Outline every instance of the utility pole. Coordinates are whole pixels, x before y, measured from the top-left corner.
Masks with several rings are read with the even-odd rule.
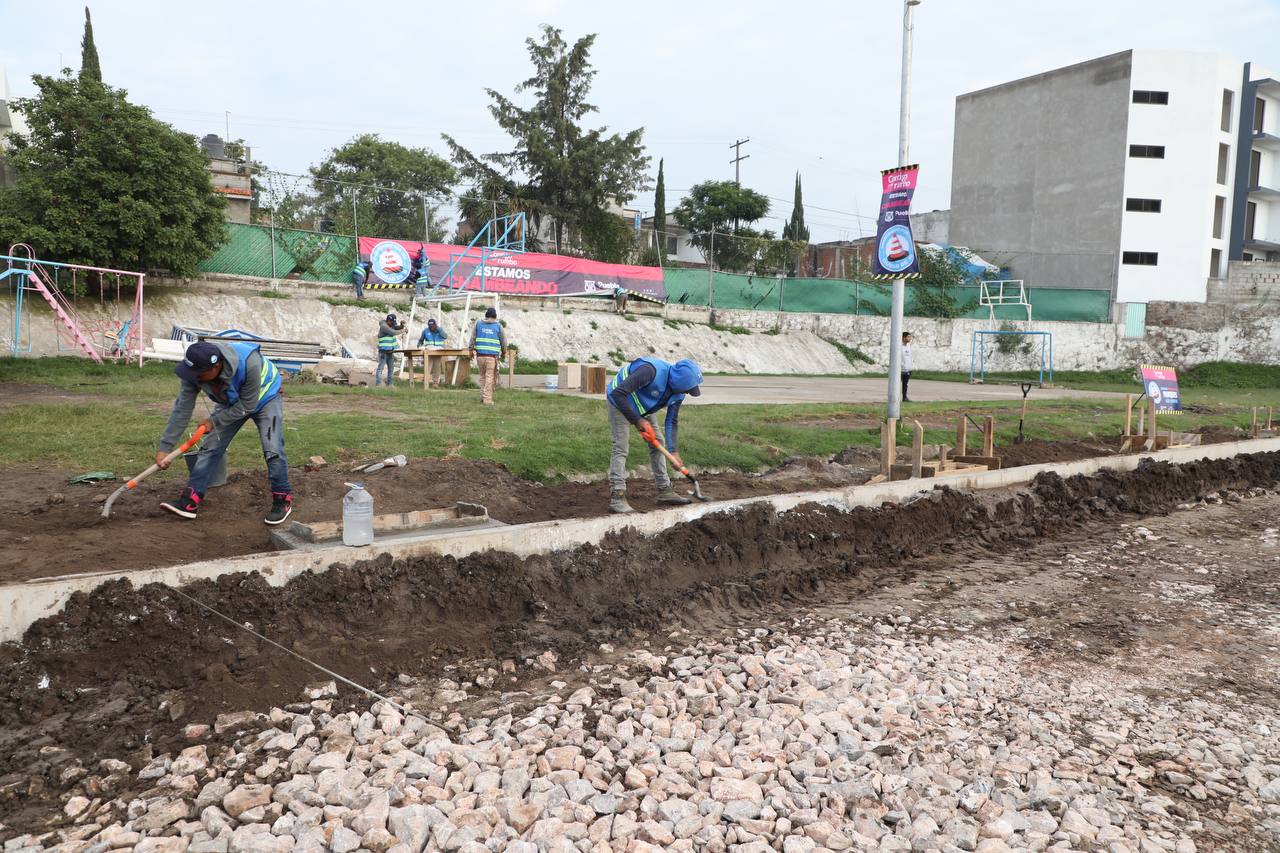
[[[427,199],[426,195],[424,193],[421,198],[424,218],[424,235],[423,242],[425,243],[430,242],[430,220]]]
[[[905,279],[896,277],[892,284],[891,317],[889,348],[887,418],[896,421],[900,415],[901,381],[901,342],[905,295]],[[898,166],[908,165],[909,147],[911,74],[913,23],[913,9],[922,0],[904,0],[903,40],[901,74]]]
[[[735,184],[740,186],[740,162],[745,159],[749,159],[750,155],[741,155],[740,150],[742,145],[750,142],[749,138],[745,139],[740,139],[728,147],[735,149],[735,158],[728,162],[735,167]]]
[[[225,141],[230,142],[229,120],[230,112],[229,110],[225,112]]]

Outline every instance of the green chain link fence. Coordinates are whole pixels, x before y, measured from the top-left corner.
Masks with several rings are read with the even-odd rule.
[[[308,281],[346,283],[350,281],[350,273],[355,260],[355,237],[294,229],[273,229],[267,226],[226,223],[228,240],[216,253],[199,264],[198,269],[205,272],[272,278],[286,278],[296,274],[298,278]],[[273,240],[275,245],[274,260],[272,249]]]

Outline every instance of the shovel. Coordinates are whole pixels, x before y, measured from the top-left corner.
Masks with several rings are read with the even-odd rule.
[[[666,449],[656,437],[652,440],[646,438],[647,442],[662,453],[672,464],[676,469],[680,473],[690,481],[693,487],[690,495],[700,501],[711,501],[710,497],[703,495],[698,482],[688,468],[683,465],[677,457]]]
[[[113,503],[124,493],[137,487],[140,482],[161,468],[160,464],[153,464],[117,489],[106,501],[101,514],[101,518],[109,518]],[[201,424],[187,441],[167,455],[164,460],[165,467],[167,466],[193,447],[201,440],[208,431],[207,427]]]
[[[1017,436],[1013,439],[1013,443],[1018,444],[1024,443],[1026,439],[1024,432],[1024,423],[1026,418],[1027,408],[1027,398],[1029,393],[1033,386],[1033,383],[1027,382],[1021,382],[1020,386],[1022,394],[1022,402]]]
[[[396,455],[373,463],[357,467],[355,472],[366,473],[370,473],[391,467],[403,467],[407,465],[407,458],[403,455]]]

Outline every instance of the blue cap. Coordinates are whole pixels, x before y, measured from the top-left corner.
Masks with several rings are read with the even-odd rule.
[[[693,396],[700,396],[701,392],[699,387],[703,380],[702,372],[697,363],[690,359],[682,359],[671,366],[668,380],[668,384],[671,389],[679,393],[683,393]]]
[[[198,382],[197,377],[216,365],[220,366],[222,359],[221,353],[217,346],[207,341],[202,341],[190,345],[187,349],[183,360],[175,366],[175,373],[182,379],[189,382]]]

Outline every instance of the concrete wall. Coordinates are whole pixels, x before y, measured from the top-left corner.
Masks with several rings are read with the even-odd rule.
[[[615,363],[618,351],[628,360],[643,355],[696,358],[708,371],[737,373],[822,374],[884,371],[888,362],[887,317],[813,314],[633,304],[632,321],[612,313],[610,300],[502,297],[500,313],[510,340],[519,346],[521,359]],[[1153,302],[1148,306],[1146,334],[1143,339],[1125,339],[1121,324],[1049,322],[1013,323],[1013,327],[1052,332],[1055,370],[1125,369],[1146,362],[1186,365],[1215,360],[1280,363],[1280,299],[1236,305]],[[350,289],[281,281],[279,290],[290,298],[261,297],[269,281],[219,277],[191,285],[150,285],[145,317],[148,337],[168,337],[171,326],[238,327],[271,337],[319,341],[336,352],[340,344],[359,356],[373,358],[379,310],[327,304],[315,297],[324,293],[347,296]],[[973,331],[1009,326],[984,320],[931,320],[908,317],[905,326],[917,336],[912,358],[917,369],[969,371]],[[989,338],[987,346],[989,371],[1030,369],[1038,365],[1038,340],[1028,338],[1029,350],[1001,354]],[[36,355],[59,354],[50,314],[40,309],[31,324]],[[467,326],[461,310],[438,314],[451,341],[460,340]],[[859,349],[873,360],[854,367],[828,340]],[[1280,264],[1253,263],[1240,276],[1280,276]],[[12,329],[12,301],[0,300],[0,335]],[[409,298],[402,292],[372,297],[391,301]],[[494,300],[475,301],[472,319]],[[426,317],[420,316],[412,331],[415,340]],[[735,334],[724,327],[750,330],[753,334]]]
[[[968,247],[992,263],[1010,266],[1014,276],[1033,286],[1112,288],[1115,281],[1127,150],[1125,141],[1129,109],[1131,53],[1125,52],[960,96],[956,102],[952,192],[949,234],[951,244]]]

